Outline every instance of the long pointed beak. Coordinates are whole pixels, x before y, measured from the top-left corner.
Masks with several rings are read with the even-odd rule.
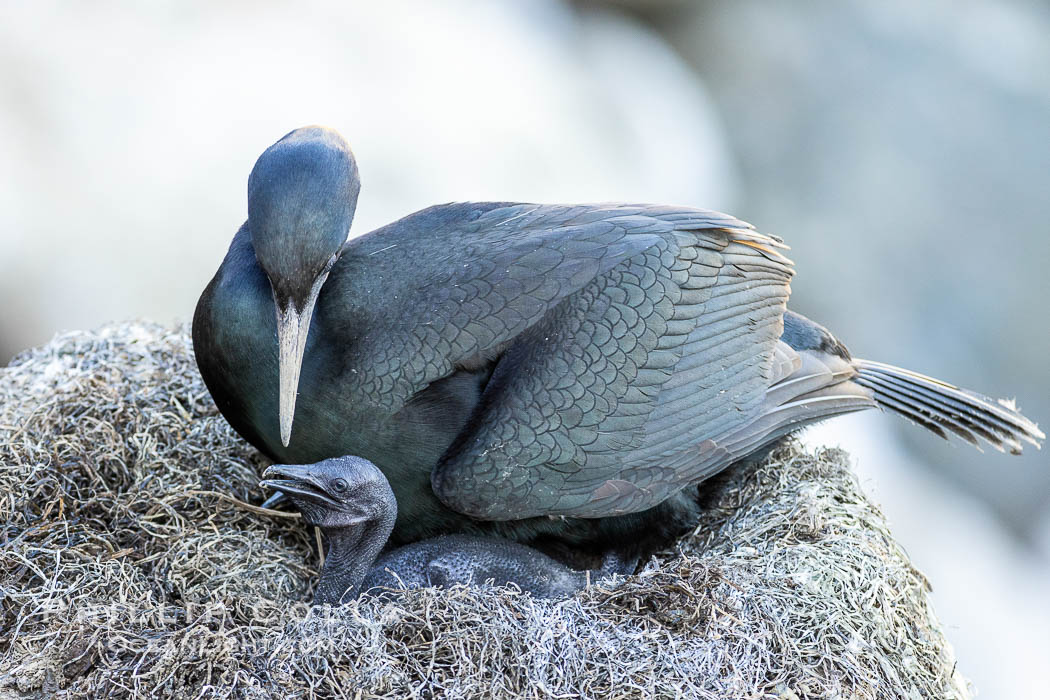
[[[297,395],[299,378],[315,299],[309,300],[302,311],[297,310],[292,302],[286,309],[277,308],[277,331],[279,351],[279,413],[281,440],[285,448],[289,445]]]
[[[322,286],[326,280],[338,256],[333,256],[324,269],[314,282],[302,308],[297,310],[294,302],[287,300],[285,309],[281,309],[281,303],[275,298],[277,314],[277,331],[279,351],[279,419],[282,445],[288,447],[290,440],[301,368],[313,312]]]

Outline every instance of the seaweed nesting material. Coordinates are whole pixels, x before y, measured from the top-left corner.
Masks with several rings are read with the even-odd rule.
[[[740,468],[704,487],[711,507],[693,534],[631,578],[602,581],[568,601],[537,601],[510,588],[425,590],[308,612],[309,587],[316,581],[317,554],[311,537],[296,520],[270,518],[236,506],[222,496],[259,503],[257,475],[264,462],[220,418],[196,371],[186,329],[128,322],[58,337],[45,347],[22,354],[0,377],[0,698],[53,693],[67,697],[127,697],[151,694],[228,697],[558,697],[951,698],[969,695],[927,599],[928,584],[895,543],[877,509],[866,500],[840,451],[807,453],[790,443],[759,465]]]

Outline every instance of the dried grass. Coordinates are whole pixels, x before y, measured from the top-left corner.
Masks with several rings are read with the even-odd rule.
[[[566,601],[537,601],[512,589],[411,591],[390,600],[368,599],[337,609],[306,607],[318,560],[312,537],[296,520],[272,518],[236,506],[222,495],[257,504],[263,496],[256,483],[262,460],[219,416],[197,373],[185,330],[131,322],[59,337],[44,347],[21,355],[0,379],[0,697],[134,697],[157,693],[182,697],[487,697],[568,698],[686,697],[708,698],[955,698],[969,695],[927,599],[928,584],[894,541],[879,511],[865,499],[839,450],[809,454],[790,444],[758,467],[737,470],[712,489],[712,507],[693,534],[631,578],[603,582]]]

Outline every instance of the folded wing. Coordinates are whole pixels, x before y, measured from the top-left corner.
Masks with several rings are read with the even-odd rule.
[[[730,435],[756,420],[775,377],[775,359],[792,269],[778,242],[734,220],[709,220],[709,212],[653,206],[599,221],[615,221],[629,242],[633,236],[645,236],[645,248],[631,252],[544,311],[542,317],[513,337],[497,364],[472,422],[449,449],[432,476],[435,492],[449,507],[477,518],[497,520],[547,515],[598,517],[647,509],[704,475],[704,464],[711,464],[711,436]]]

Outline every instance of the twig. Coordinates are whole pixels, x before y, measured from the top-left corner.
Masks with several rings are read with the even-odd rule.
[[[213,496],[229,502],[243,509],[263,515],[295,519],[301,518],[301,514],[297,513],[291,513],[274,509],[265,508],[247,503],[229,495],[219,492],[214,491],[193,490],[184,492],[189,495],[198,495]]]

